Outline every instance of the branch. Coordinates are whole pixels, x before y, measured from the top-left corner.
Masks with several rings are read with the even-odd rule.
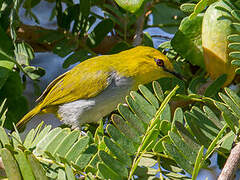
[[[133,46],[137,46],[141,44],[143,37],[143,30],[145,21],[145,17],[149,15],[147,12],[151,6],[151,3],[150,2],[146,3],[146,4],[144,8],[144,12],[137,20],[136,25],[136,29],[135,36],[133,42]]]
[[[238,167],[240,164],[240,143],[237,143],[235,147],[231,150],[230,156],[229,156],[219,177],[218,176],[218,180],[230,180],[234,179],[234,176]]]
[[[64,39],[66,37],[73,36],[70,32],[66,32],[59,29],[57,30],[49,29],[38,26],[33,26],[29,25],[21,24],[17,31],[18,40],[22,40],[30,44],[34,51],[35,52],[48,52],[52,51],[56,44],[59,40],[50,43],[48,42],[44,42],[40,41],[41,37],[45,34],[49,33],[50,32],[62,33],[64,35]],[[98,54],[104,54],[109,51],[112,47],[121,41],[119,37],[117,36],[106,36],[100,44],[95,48],[91,49],[93,51]],[[85,48],[81,45],[86,43],[87,37],[84,38],[79,40],[79,47],[76,49],[81,48]]]

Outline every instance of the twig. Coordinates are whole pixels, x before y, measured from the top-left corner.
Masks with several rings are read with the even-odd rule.
[[[235,175],[236,171],[238,168],[240,164],[240,143],[237,143],[235,147],[232,149],[230,154],[219,177],[218,176],[218,180],[233,180]]]
[[[169,40],[173,39],[172,38],[167,36],[159,35],[153,35],[150,37],[155,38],[161,38]]]

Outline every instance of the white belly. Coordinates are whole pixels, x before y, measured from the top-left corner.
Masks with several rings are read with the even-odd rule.
[[[130,90],[132,89],[133,81],[129,78],[124,77],[120,77],[113,73],[113,74],[110,78],[109,85],[105,90],[95,97],[94,98],[86,99],[79,99],[79,100],[64,104],[59,106],[58,113],[58,114],[63,122],[64,123],[72,125],[72,128],[78,127],[82,124],[87,123],[96,122],[114,110],[119,103],[124,102],[124,100],[125,96],[129,94]]]

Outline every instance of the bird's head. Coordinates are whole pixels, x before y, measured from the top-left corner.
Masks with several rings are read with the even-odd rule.
[[[134,76],[137,83],[138,84],[145,84],[163,77],[172,77],[177,76],[175,77],[181,78],[180,75],[175,72],[174,72],[172,63],[169,60],[164,54],[154,48],[142,46],[138,46],[138,47],[128,50],[129,59],[132,58],[130,59],[128,64],[130,69],[136,74],[132,75]]]

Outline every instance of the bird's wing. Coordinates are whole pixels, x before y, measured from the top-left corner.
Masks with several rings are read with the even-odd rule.
[[[111,70],[105,68],[101,68],[96,65],[92,64],[91,65],[87,64],[80,64],[74,68],[56,79],[49,85],[40,98],[43,99],[41,104],[42,108],[49,106],[62,104],[74,101],[80,99],[88,99],[94,97],[105,89],[110,84],[109,79],[111,75]]]
[[[67,72],[65,72],[65,73],[59,76],[55,79],[49,84],[41,95],[36,101],[37,102],[43,101],[43,100],[47,95],[53,86],[55,85],[65,76]]]

